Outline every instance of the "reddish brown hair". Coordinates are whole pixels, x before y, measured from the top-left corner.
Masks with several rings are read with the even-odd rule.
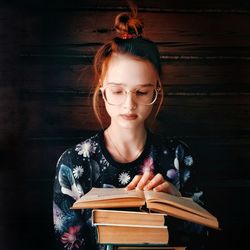
[[[154,109],[151,114],[147,121],[154,120],[159,111],[163,101],[163,90],[160,79],[161,71],[160,57],[158,49],[154,42],[142,36],[143,30],[143,24],[137,17],[137,8],[132,8],[131,14],[123,13],[118,14],[115,19],[115,28],[118,34],[118,35],[111,40],[103,45],[97,52],[94,59],[95,85],[93,97],[93,106],[94,112],[98,120],[103,128],[106,126],[107,114],[105,110],[100,111],[104,106],[103,100],[100,94],[100,88],[104,77],[107,71],[109,60],[113,53],[124,54],[131,56],[138,60],[145,60],[151,63],[158,75],[158,87],[160,87],[160,91],[158,100],[154,105]],[[124,35],[130,35],[134,38],[127,39],[123,39]]]

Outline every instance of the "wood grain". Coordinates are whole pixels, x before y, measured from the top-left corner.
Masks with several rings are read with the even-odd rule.
[[[250,23],[248,15],[240,15],[236,13],[166,13],[142,12],[140,15],[145,24],[144,36],[151,39],[162,46],[161,51],[168,55],[195,56],[215,56],[249,56],[249,37]],[[82,10],[68,11],[56,11],[41,10],[32,12],[22,13],[21,25],[22,43],[24,47],[32,45],[35,46],[48,47],[48,46],[59,47],[65,45],[89,45],[90,53],[94,53],[92,46],[96,44],[101,44],[108,40],[115,35],[113,31],[113,20],[119,11],[86,11]],[[167,25],[162,26],[163,23]]]
[[[65,149],[96,133],[99,127],[91,109],[91,101],[93,78],[92,62],[94,54],[100,46],[114,35],[113,22],[116,13],[128,10],[126,1],[107,0],[43,1],[30,1],[26,0],[15,4],[1,4],[0,13],[0,153],[1,160],[0,175],[0,219],[2,223],[0,232],[4,241],[0,243],[4,249],[55,249],[52,216],[52,201],[55,166],[58,158]],[[157,1],[145,0],[139,3],[139,13],[145,24],[145,36],[155,41],[159,48],[163,69],[162,79],[166,101],[157,119],[155,130],[164,136],[177,138],[186,141],[194,152],[201,185],[205,193],[209,210],[217,215],[222,227],[222,232],[211,232],[209,249],[215,249],[215,244],[222,249],[238,249],[239,242],[247,244],[250,209],[247,200],[250,184],[249,180],[250,116],[250,17],[250,6],[248,0],[228,1],[224,0],[186,1],[173,0],[167,1],[161,0]]]

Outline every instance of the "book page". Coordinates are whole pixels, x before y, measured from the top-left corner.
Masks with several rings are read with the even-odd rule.
[[[131,190],[127,191],[123,188],[92,188],[92,189],[78,200],[79,202],[84,201],[98,201],[103,200],[120,199],[124,198],[125,199],[136,198],[141,200],[145,200],[144,196],[144,192],[142,191]]]
[[[209,227],[216,229],[219,229],[219,225],[217,219],[214,217],[213,219],[201,216],[197,214],[190,212],[189,211],[177,208],[171,205],[166,204],[162,203],[155,202],[151,202],[149,203],[148,204],[148,208],[154,211],[158,211],[161,212],[165,211],[169,216],[172,216],[181,219],[189,221]]]
[[[213,219],[216,218],[205,209],[200,206],[199,204],[195,203],[192,199],[185,197],[179,197],[169,194],[161,192],[157,192],[150,190],[144,193],[146,201],[151,203],[156,202],[164,204],[172,205],[174,207],[194,213],[204,217]]]

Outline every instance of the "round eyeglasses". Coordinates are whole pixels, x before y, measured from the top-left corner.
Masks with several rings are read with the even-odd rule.
[[[102,91],[103,97],[108,104],[113,105],[118,105],[116,106],[123,104],[126,100],[128,93],[132,93],[136,96],[134,100],[139,104],[146,105],[152,105],[157,99],[160,89],[161,88],[155,88],[151,86],[143,86],[137,89],[130,91],[132,90],[126,90],[123,86],[117,85],[111,85],[109,86],[101,87],[100,90]]]

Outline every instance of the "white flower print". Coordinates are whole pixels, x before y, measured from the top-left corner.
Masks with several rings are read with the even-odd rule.
[[[125,172],[123,172],[119,175],[119,179],[118,179],[121,184],[124,185],[128,184],[128,182],[129,182],[131,178],[129,174]]]
[[[53,201],[53,214],[54,226],[55,230],[61,232],[63,228],[64,221],[65,219],[61,210]]]
[[[79,193],[79,196],[82,196],[84,194],[83,191],[82,187],[78,182],[76,185],[78,193]]]
[[[174,161],[174,166],[178,171],[179,169],[179,162],[178,158],[175,158]]]
[[[102,167],[102,171],[106,169],[109,165],[109,162],[105,159],[103,155],[102,156],[100,160],[100,164]]]
[[[184,162],[186,166],[190,166],[193,165],[193,159],[191,155],[189,155],[184,158]]]
[[[79,179],[82,175],[84,171],[82,166],[76,166],[73,170],[73,174],[76,179]]]
[[[90,153],[94,153],[96,149],[96,145],[89,140],[86,141],[80,144],[77,144],[76,148],[75,149],[78,153],[78,155],[83,155],[83,157],[88,157],[88,158],[90,157]]]

